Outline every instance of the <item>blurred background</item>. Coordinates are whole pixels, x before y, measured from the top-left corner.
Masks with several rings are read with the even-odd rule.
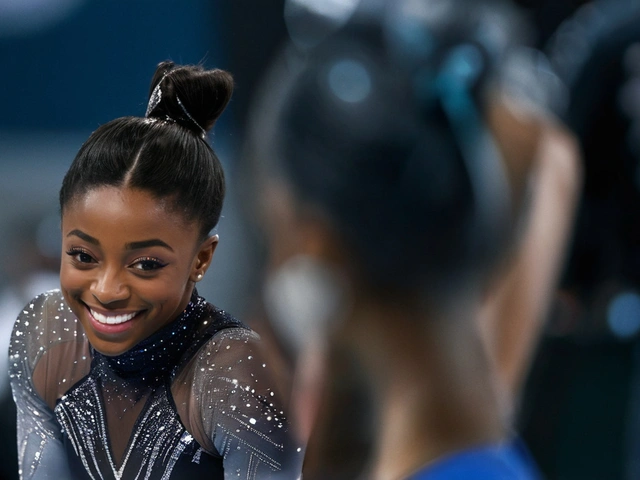
[[[56,286],[60,251],[58,191],[63,175],[82,143],[97,126],[119,116],[144,114],[150,78],[158,62],[169,59],[179,63],[199,63],[232,71],[237,84],[233,99],[210,138],[227,172],[229,192],[217,232],[221,239],[213,264],[198,290],[212,302],[251,322],[257,303],[261,246],[245,212],[252,201],[240,186],[243,135],[252,96],[266,67],[287,36],[281,0],[0,0],[0,352],[6,352],[11,325],[22,306],[36,294]],[[534,26],[534,45],[546,51],[573,95],[560,114],[578,134],[585,154],[585,186],[576,232],[560,291],[522,399],[518,426],[548,479],[640,479],[640,298],[638,294],[640,265],[640,218],[636,218],[640,173],[637,167],[640,148],[640,15],[634,1],[522,0],[517,2]],[[0,480],[16,478],[14,415],[6,378],[6,355],[0,354],[0,424]]]

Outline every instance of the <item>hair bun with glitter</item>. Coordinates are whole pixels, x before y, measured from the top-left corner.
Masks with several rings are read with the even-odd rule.
[[[172,62],[166,61],[159,64],[153,77],[151,84],[146,117],[174,121],[192,131],[197,135],[204,138],[226,107],[231,97],[233,90],[233,79],[230,73],[219,69],[205,70],[202,66],[196,65],[177,66]]]

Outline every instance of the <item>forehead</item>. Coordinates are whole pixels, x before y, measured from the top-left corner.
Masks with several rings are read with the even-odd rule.
[[[183,214],[175,209],[170,198],[163,198],[159,199],[144,190],[121,187],[106,186],[92,189],[74,199],[64,209],[62,215],[63,229],[82,227],[97,234],[102,232],[103,236],[114,237],[140,238],[161,237],[178,238],[186,235],[190,238],[192,233],[197,234],[197,224],[187,221]]]

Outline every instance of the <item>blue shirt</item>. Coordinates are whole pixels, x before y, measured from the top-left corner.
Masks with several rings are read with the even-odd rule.
[[[407,479],[409,480],[540,480],[540,476],[525,447],[518,440],[501,444],[477,447],[452,454],[436,461]]]

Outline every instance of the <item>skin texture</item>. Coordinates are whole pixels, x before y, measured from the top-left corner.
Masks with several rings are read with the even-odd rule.
[[[80,321],[92,346],[105,355],[114,356],[125,352],[175,319],[186,307],[196,282],[200,280],[209,266],[218,240],[218,236],[211,236],[201,241],[198,222],[186,222],[181,214],[168,208],[166,200],[156,198],[142,190],[125,187],[101,187],[89,191],[63,208],[62,223],[61,289],[66,300]],[[132,314],[136,314],[131,319],[117,325],[103,325],[95,319],[102,316],[127,318]]]
[[[543,116],[541,112],[528,113],[510,101],[507,109],[504,103],[490,112],[490,121],[511,172],[517,172],[522,158],[532,157],[531,196],[527,221],[521,240],[490,291],[479,314],[479,326],[500,378],[510,402],[517,401],[536,349],[549,308],[556,290],[573,226],[575,213],[582,184],[580,153],[575,139],[566,129],[552,118]],[[512,175],[514,191],[525,186],[520,175]],[[535,142],[531,142],[531,134],[535,132]]]

